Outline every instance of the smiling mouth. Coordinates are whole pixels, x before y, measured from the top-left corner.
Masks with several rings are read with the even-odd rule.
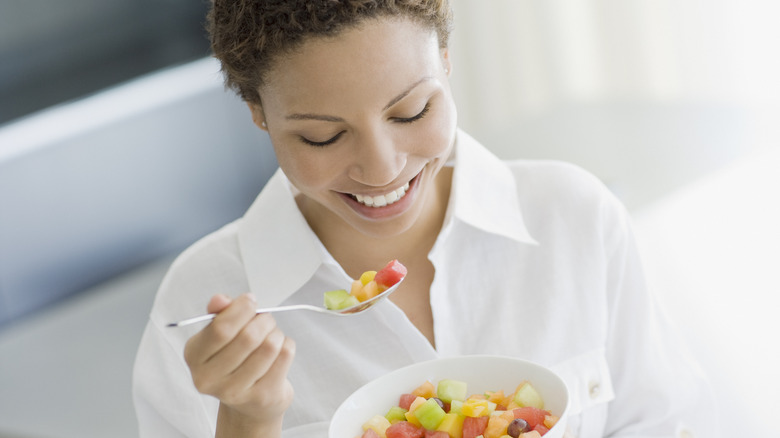
[[[356,201],[366,206],[378,208],[387,206],[399,201],[405,196],[410,186],[409,181],[405,185],[395,190],[383,195],[374,196],[355,194],[351,195]]]

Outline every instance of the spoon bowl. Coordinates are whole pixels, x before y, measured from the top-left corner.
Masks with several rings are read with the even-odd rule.
[[[323,307],[306,304],[301,304],[263,308],[256,309],[256,314],[300,310],[312,311],[335,316],[349,316],[358,314],[367,310],[386,298],[395,291],[403,281],[405,277],[402,277],[398,282],[378,295],[352,306],[343,309],[333,310]],[[211,313],[190,318],[176,322],[169,323],[166,327],[180,327],[204,321],[211,321],[217,314]]]

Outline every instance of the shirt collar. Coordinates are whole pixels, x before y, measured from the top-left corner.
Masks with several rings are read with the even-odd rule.
[[[274,306],[282,302],[305,284],[328,257],[327,252],[311,229],[297,206],[287,178],[281,170],[277,169],[260,194],[253,203],[240,222],[238,234],[240,250],[250,289],[257,299],[260,306]]]
[[[499,235],[524,243],[536,245],[536,241],[532,238],[525,225],[521,211],[515,178],[507,165],[468,134],[459,129],[457,136],[455,163],[449,210],[448,214],[452,219],[466,223],[480,230]]]
[[[288,179],[278,168],[240,222],[238,236],[240,249],[251,293],[255,295],[260,306],[274,306],[282,302],[308,282],[323,264],[336,264],[332,258],[311,229],[297,206]],[[516,183],[508,167],[469,135],[459,130],[456,144],[455,165],[448,217],[484,231],[504,236],[522,243],[537,244],[525,227],[518,200]]]

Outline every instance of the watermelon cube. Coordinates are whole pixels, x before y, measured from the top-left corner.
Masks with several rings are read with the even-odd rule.
[[[376,273],[374,279],[379,287],[380,292],[383,291],[392,286],[406,276],[407,272],[407,268],[397,260],[391,260],[386,266]]]
[[[483,435],[488,423],[489,418],[486,415],[481,417],[465,417],[463,424],[462,438],[475,438],[479,436]]]
[[[386,433],[386,438],[424,438],[425,430],[410,423],[405,421],[404,421],[393,424],[387,428]]]

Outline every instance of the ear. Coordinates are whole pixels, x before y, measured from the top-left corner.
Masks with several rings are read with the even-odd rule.
[[[442,60],[442,64],[445,74],[449,77],[452,71],[452,66],[449,54],[449,49],[447,47],[440,49],[440,51]]]
[[[248,107],[249,107],[254,124],[264,131],[268,131],[267,125],[262,107],[260,104],[255,103],[247,102]]]

